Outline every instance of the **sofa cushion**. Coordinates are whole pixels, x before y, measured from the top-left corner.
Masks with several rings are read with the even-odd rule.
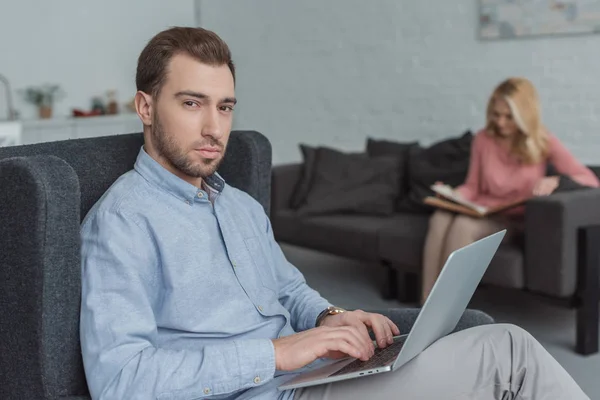
[[[421,272],[422,264],[422,255],[428,227],[428,216],[423,214],[397,213],[379,231],[379,254],[382,260],[389,261],[392,265],[407,271]],[[522,246],[518,243],[509,242],[500,246],[482,280],[483,283],[501,287],[514,288],[525,288],[523,255]]]
[[[290,210],[283,210],[275,212],[271,219],[277,242],[278,241],[310,248],[342,256],[370,261],[379,261],[378,246],[378,230],[388,222],[389,218],[385,217],[358,215],[340,215],[305,217],[299,216],[297,212]]]
[[[302,144],[299,144],[303,160],[300,176],[295,186],[290,202],[290,206],[293,210],[299,208],[305,201],[310,189],[314,172],[314,168],[316,160],[317,148]]]
[[[299,147],[303,158],[300,176],[295,185],[293,193],[289,205],[291,209],[296,210],[305,204],[313,186],[319,162],[319,156],[323,151],[334,152],[349,156],[365,156],[366,153],[355,152],[349,153],[345,153],[326,147],[315,147],[304,144],[300,144]]]
[[[414,212],[431,212],[431,207],[424,204],[423,199],[434,194],[430,187],[437,181],[441,181],[451,186],[458,186],[465,181],[468,170],[472,137],[471,131],[467,131],[462,136],[441,141],[434,144],[427,148],[414,147],[409,150],[408,166],[409,194],[398,204],[397,211]]]
[[[272,217],[272,223],[277,241],[314,249],[345,257],[377,262],[384,260],[407,271],[421,272],[423,247],[428,227],[428,215],[421,214],[397,213],[390,217],[384,217],[353,215],[342,215],[307,217],[302,217],[292,210],[279,210]],[[523,250],[520,243],[502,243],[483,278],[482,283],[501,287],[521,289],[525,287]]]
[[[401,142],[369,138],[367,138],[366,151],[370,157],[393,156],[399,159],[398,182],[398,192],[396,200],[396,204],[401,204],[409,193],[408,170],[408,166],[409,152],[411,148],[418,148],[418,142]]]
[[[399,161],[396,157],[388,156],[371,158],[364,154],[350,154],[327,148],[318,148],[317,152],[312,181],[304,203],[297,209],[298,213],[304,216],[313,215],[329,215],[338,213],[354,213],[376,215],[388,215],[393,213],[398,186]]]
[[[424,214],[402,213],[396,213],[383,225],[378,234],[379,241],[378,248],[379,255],[382,260],[388,261],[395,265],[411,270],[420,271],[423,247],[428,227],[429,216]]]

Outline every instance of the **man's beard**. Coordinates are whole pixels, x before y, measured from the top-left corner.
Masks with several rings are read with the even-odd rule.
[[[221,149],[221,158],[215,159],[202,159],[200,163],[193,162],[186,151],[179,147],[175,139],[164,130],[158,116],[155,112],[152,125],[152,134],[157,152],[163,158],[178,170],[188,176],[199,178],[205,178],[214,174],[218,168],[223,158],[224,150],[224,146],[214,138],[208,138],[201,142],[194,144],[192,148],[196,148],[208,145]]]

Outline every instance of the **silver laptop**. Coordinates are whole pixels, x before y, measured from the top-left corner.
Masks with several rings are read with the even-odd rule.
[[[430,294],[422,308],[409,334],[395,337],[393,344],[383,349],[376,348],[374,356],[367,361],[351,358],[346,358],[306,372],[299,374],[278,388],[282,390],[311,386],[393,371],[399,368],[414,358],[436,341],[452,332],[464,312],[488,266],[497,250],[506,232],[503,230],[455,251],[449,256]]]

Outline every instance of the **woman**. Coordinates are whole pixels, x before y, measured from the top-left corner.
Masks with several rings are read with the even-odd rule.
[[[488,101],[486,127],[476,134],[473,140],[469,169],[465,183],[455,189],[458,194],[468,200],[489,207],[497,206],[527,197],[549,195],[558,187],[560,176],[546,177],[547,164],[551,163],[559,173],[584,186],[598,187],[600,182],[593,172],[576,160],[560,141],[543,127],[540,118],[540,106],[535,88],[528,80],[521,78],[511,78],[499,84]],[[447,258],[453,251],[488,235],[506,228],[507,234],[504,240],[509,240],[523,225],[524,205],[489,218],[479,219],[439,210],[432,215],[424,248],[423,267],[422,302],[427,298]]]

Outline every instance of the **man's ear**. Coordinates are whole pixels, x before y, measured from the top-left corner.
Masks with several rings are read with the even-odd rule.
[[[141,120],[145,126],[151,126],[152,122],[153,111],[153,101],[152,97],[148,94],[142,91],[137,91],[134,99],[136,111]]]

